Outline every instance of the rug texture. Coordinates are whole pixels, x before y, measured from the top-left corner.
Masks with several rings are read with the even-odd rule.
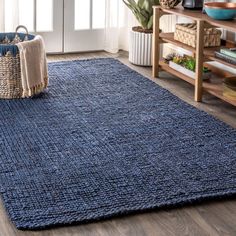
[[[50,226],[85,222],[157,208],[196,202],[208,199],[236,196],[236,130],[207,114],[187,104],[149,80],[114,59],[95,59],[91,60],[53,63],[49,65],[50,83],[49,91],[36,98],[10,101],[0,100],[0,191],[6,209],[11,219],[19,229],[40,229]]]

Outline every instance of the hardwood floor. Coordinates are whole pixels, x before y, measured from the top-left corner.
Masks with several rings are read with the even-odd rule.
[[[2,203],[0,201],[0,236],[186,236],[236,236],[236,200],[230,200],[210,202],[203,204],[173,209],[158,210],[147,213],[133,215],[90,224],[63,227],[40,231],[23,231],[17,230],[8,218]],[[163,72],[161,74],[161,79],[151,79],[151,68],[139,67],[129,64],[126,51],[113,55],[103,52],[97,52],[95,53],[90,53],[63,55],[52,55],[48,56],[49,61],[69,60],[89,58],[108,57],[115,57],[124,63],[168,90],[188,103],[200,109],[205,111],[228,124],[236,128],[236,108],[220,100],[209,95],[204,96],[204,103],[197,103],[193,101],[194,91],[192,86],[183,81]]]

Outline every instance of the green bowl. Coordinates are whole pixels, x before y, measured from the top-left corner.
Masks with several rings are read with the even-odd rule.
[[[204,8],[208,16],[216,20],[231,20],[235,18],[236,16],[236,3],[220,2],[209,2],[204,4]]]

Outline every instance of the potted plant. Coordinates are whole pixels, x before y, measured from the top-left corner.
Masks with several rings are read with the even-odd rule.
[[[129,61],[134,64],[138,65],[147,66],[152,66],[152,47],[153,25],[153,5],[159,5],[159,0],[122,0],[126,5],[133,13],[136,18],[140,24],[140,26],[136,26],[132,28],[130,35],[129,52]]]
[[[183,74],[184,74],[194,79],[195,79],[196,75],[195,71],[196,69],[196,59],[193,57],[185,55],[183,56],[182,56],[174,54],[172,55],[168,55],[166,60],[169,62],[169,65],[171,68],[176,70]],[[204,65],[203,70],[203,79],[205,80],[210,79],[211,75],[211,71],[206,67]]]

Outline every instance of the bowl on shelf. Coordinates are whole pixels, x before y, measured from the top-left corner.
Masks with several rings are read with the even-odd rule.
[[[208,16],[216,20],[231,20],[235,18],[236,16],[236,3],[222,2],[209,2],[204,4],[204,8]]]

